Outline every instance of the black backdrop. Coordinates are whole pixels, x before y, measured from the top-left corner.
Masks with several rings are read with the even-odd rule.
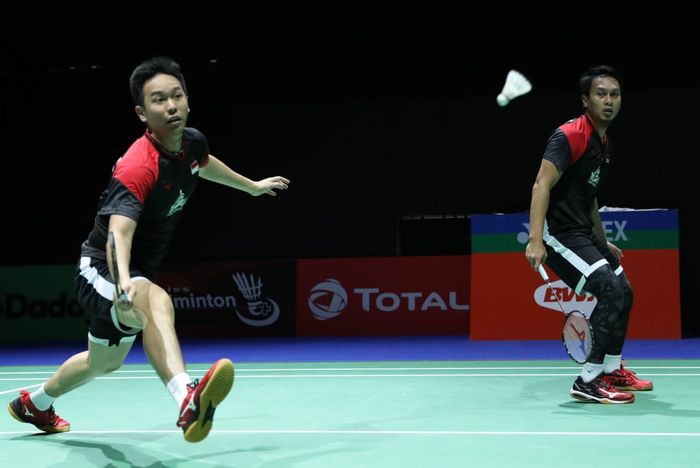
[[[263,2],[243,7],[234,2],[120,2],[106,7],[96,2],[17,6],[5,20],[15,28],[4,28],[2,69],[4,149],[2,176],[3,223],[0,265],[72,263],[91,224],[96,202],[114,161],[142,131],[128,94],[128,74],[140,60],[154,54],[169,54],[180,62],[187,78],[192,112],[189,123],[207,134],[212,152],[251,179],[280,174],[292,179],[291,189],[277,197],[255,198],[204,182],[190,203],[171,252],[171,259],[332,257],[467,252],[469,213],[526,211],[532,184],[547,137],[557,125],[581,112],[576,86],[579,72],[590,65],[607,62],[622,71],[626,83],[622,113],[609,131],[617,152],[612,178],[599,199],[602,206],[680,209],[683,334],[700,335],[697,267],[700,257],[694,238],[698,222],[693,166],[699,154],[694,140],[700,91],[700,47],[692,2],[666,2],[663,6],[624,12],[619,6],[589,4],[563,12],[561,3],[509,8],[461,2],[352,2]],[[501,109],[494,101],[510,68],[521,70],[533,83],[534,91]]]

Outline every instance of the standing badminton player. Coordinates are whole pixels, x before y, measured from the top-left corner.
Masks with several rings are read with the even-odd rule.
[[[590,318],[595,340],[590,356],[585,363],[570,392],[573,398],[584,401],[606,403],[633,403],[635,398],[631,391],[652,390],[652,382],[638,378],[634,372],[624,368],[621,357],[628,326],[629,315],[633,302],[633,291],[621,265],[622,250],[607,241],[599,213],[597,194],[612,160],[612,147],[606,131],[620,111],[622,98],[622,78],[613,67],[602,65],[587,69],[580,77],[579,90],[584,111],[582,115],[559,126],[549,138],[533,188],[530,209],[530,235],[525,254],[535,272],[544,261],[576,294],[589,293],[596,297],[597,303]]]
[[[114,371],[121,366],[138,334],[142,333],[143,346],[151,364],[177,403],[177,426],[182,428],[185,440],[195,443],[205,438],[211,429],[214,411],[231,389],[234,376],[233,362],[226,358],[219,359],[200,380],[192,380],[186,370],[174,324],[174,307],[170,297],[156,282],[156,276],[184,207],[194,191],[200,177],[257,196],[264,194],[272,195],[288,187],[289,180],[279,176],[253,181],[235,172],[217,158],[209,154],[207,139],[198,130],[186,126],[189,110],[187,88],[179,65],[168,57],[154,57],[139,64],[130,75],[130,88],[138,118],[145,124],[146,130],[116,163],[108,185],[101,195],[94,226],[82,246],[76,281],[77,298],[89,316],[88,349],[71,357],[40,387],[31,394],[24,390],[8,406],[11,415],[46,432],[67,432],[71,424],[55,413],[53,405],[57,398],[96,378]],[[108,233],[112,234],[119,272],[114,279],[110,272],[107,253]],[[127,294],[128,301],[114,295],[117,282]]]

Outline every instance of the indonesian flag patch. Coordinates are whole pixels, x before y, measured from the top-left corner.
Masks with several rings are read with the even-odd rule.
[[[190,168],[191,168],[191,174],[195,174],[195,173],[199,172],[199,166],[197,160],[193,161]]]

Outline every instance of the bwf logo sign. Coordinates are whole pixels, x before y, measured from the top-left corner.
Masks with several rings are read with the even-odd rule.
[[[552,282],[552,290],[546,284],[540,286],[535,290],[534,295],[535,302],[542,307],[561,312],[556,298],[558,298],[567,313],[573,310],[578,310],[589,318],[597,302],[595,296],[582,295],[578,295],[561,280]]]
[[[280,308],[276,301],[268,297],[263,297],[263,285],[262,278],[253,275],[240,272],[235,272],[232,277],[242,295],[245,299],[246,305],[238,304],[236,308],[236,313],[239,319],[247,325],[257,327],[265,327],[273,324],[280,318]]]
[[[459,304],[456,291],[450,291],[445,298],[437,292],[431,291],[427,295],[420,291],[408,291],[396,293],[387,291],[383,292],[378,288],[354,288],[353,293],[360,296],[361,309],[366,312],[393,312],[402,308],[410,312],[418,311],[427,312],[435,310],[444,311],[469,311],[469,304]],[[323,320],[336,317],[348,306],[348,295],[345,289],[337,279],[327,278],[312,288],[307,302],[309,309],[317,320]]]

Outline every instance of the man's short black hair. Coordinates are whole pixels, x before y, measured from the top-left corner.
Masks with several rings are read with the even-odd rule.
[[[186,95],[187,93],[186,84],[180,66],[176,61],[169,57],[161,56],[157,56],[145,60],[134,69],[130,77],[130,89],[133,101],[137,105],[144,106],[144,98],[143,89],[146,82],[158,74],[164,74],[171,75],[178,79]]]
[[[612,67],[608,65],[598,65],[590,68],[583,72],[579,80],[579,91],[581,95],[589,96],[592,82],[595,78],[606,76],[612,77],[618,81],[621,91],[623,87],[623,81],[621,75]]]

